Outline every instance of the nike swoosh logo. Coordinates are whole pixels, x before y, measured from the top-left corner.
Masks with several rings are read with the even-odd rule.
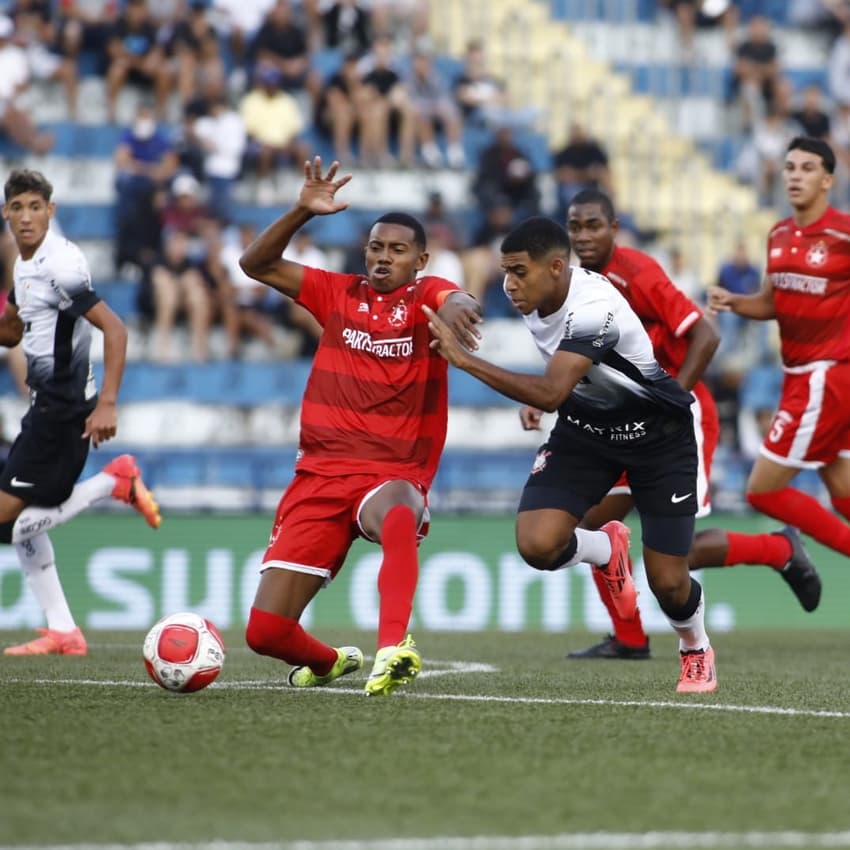
[[[675,492],[671,497],[671,502],[675,504],[682,502],[690,497],[693,493],[688,493],[682,496],[678,496]]]
[[[19,480],[15,475],[10,482],[11,485],[17,487],[32,487],[35,485],[32,483]]]

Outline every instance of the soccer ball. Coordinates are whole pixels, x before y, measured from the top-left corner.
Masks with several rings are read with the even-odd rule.
[[[143,646],[143,656],[145,667],[151,679],[166,690],[177,692],[193,692],[204,688],[216,679],[221,671],[225,658],[225,646],[219,631],[210,621],[195,613],[181,612],[164,617],[155,624],[146,636]]]

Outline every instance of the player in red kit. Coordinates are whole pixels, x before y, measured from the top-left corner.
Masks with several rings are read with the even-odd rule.
[[[715,403],[706,385],[700,380],[718,345],[718,335],[699,307],[677,288],[654,259],[639,250],[615,245],[618,224],[611,198],[596,189],[579,192],[569,204],[567,223],[571,244],[583,267],[604,274],[628,302],[647,330],[659,363],[695,396],[692,410],[699,454],[697,482],[698,518],[710,514],[709,483],[711,466],[719,435],[719,423]],[[780,571],[807,611],[818,605],[821,583],[794,527],[772,534],[745,535],[709,528],[696,534],[688,559],[691,569],[742,563],[767,564]],[[610,589],[597,569],[592,570],[593,579],[612,620],[613,633],[594,646],[568,654],[572,658],[621,658],[638,660],[649,658],[649,642],[639,612],[632,618],[621,618],[612,602]],[[582,527],[597,528],[612,520],[622,520],[634,506],[630,486],[625,476],[620,479],[606,498],[586,514]],[[520,414],[524,429],[539,428],[540,412],[524,407]]]
[[[281,258],[294,233],[316,215],[335,214],[349,206],[335,197],[351,176],[335,179],[339,164],[334,162],[323,177],[320,157],[305,163],[305,181],[295,207],[269,226],[243,253],[240,263],[247,274],[296,300],[316,317],[324,328],[302,402],[300,440],[294,478],[280,501],[246,630],[246,642],[255,651],[293,664],[288,681],[295,687],[320,686],[363,668],[363,653],[356,647],[333,648],[308,634],[298,622],[307,604],[337,573],[357,535],[382,545],[383,559],[378,575],[379,613],[376,660],[364,690],[370,695],[386,695],[419,674],[421,658],[407,629],[418,575],[417,541],[428,532],[427,494],[441,455],[447,428],[447,364],[430,346],[428,323],[421,306],[437,310],[467,348],[475,349],[481,310],[475,300],[452,282],[433,276],[416,277],[428,262],[423,225],[405,213],[388,213],[373,223],[365,249],[365,275],[345,275],[307,267]]]
[[[834,550],[850,557],[850,526],[812,497],[788,485],[802,468],[816,468],[830,495],[832,506],[843,518],[850,519],[850,339],[850,217],[829,206],[829,194],[834,182],[835,156],[829,145],[820,139],[798,137],[789,142],[782,177],[793,215],[775,225],[768,236],[767,275],[761,290],[754,295],[736,295],[716,286],[709,291],[709,309],[732,311],[743,317],[760,320],[777,319],[784,375],[781,398],[747,483],[747,500],[757,511],[786,522],[794,522],[802,531]]]

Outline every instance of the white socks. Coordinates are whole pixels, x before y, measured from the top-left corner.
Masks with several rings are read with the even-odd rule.
[[[93,504],[110,496],[115,485],[115,479],[102,471],[75,486],[70,497],[61,505],[54,507],[29,506],[23,510],[16,520],[12,530],[12,543],[22,543],[32,539],[37,535],[47,532],[71,519]]]
[[[668,621],[679,636],[679,648],[680,652],[695,650],[704,650],[709,648],[710,642],[704,624],[704,593],[700,588],[700,599],[696,610],[692,616],[683,621],[674,621],[668,617]]]
[[[76,626],[65,596],[56,568],[54,550],[48,536],[40,532],[25,542],[16,544],[16,549],[21,567],[35,598],[45,614],[48,628],[64,632],[73,630]]]
[[[596,565],[605,564],[609,562],[612,553],[610,539],[607,533],[602,531],[592,531],[576,528],[575,533],[577,544],[576,552],[568,561],[561,565],[558,569],[569,567],[582,562],[586,562]]]

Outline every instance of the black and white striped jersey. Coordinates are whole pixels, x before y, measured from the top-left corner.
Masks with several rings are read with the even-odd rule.
[[[83,409],[91,406],[97,391],[90,361],[91,324],[81,317],[100,300],[93,288],[88,263],[80,248],[63,237],[49,231],[31,259],[25,260],[18,256],[13,269],[14,285],[9,301],[17,307],[19,316],[24,325],[23,346],[27,362],[27,383],[39,401],[57,401],[75,408]]]
[[[693,399],[657,362],[650,339],[640,320],[626,301],[604,276],[579,267],[571,267],[572,276],[568,294],[561,309],[543,318],[535,311],[523,317],[546,363],[560,350],[578,353],[592,359],[592,366],[559,410],[562,417],[589,423],[623,423],[653,415],[687,415]]]

